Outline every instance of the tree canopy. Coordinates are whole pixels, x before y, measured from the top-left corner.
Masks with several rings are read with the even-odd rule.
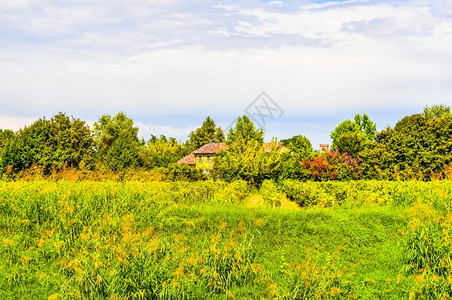
[[[225,138],[223,131],[218,125],[218,128],[212,118],[208,116],[201,126],[194,131],[189,135],[189,142],[193,150],[197,149],[206,144],[211,143],[217,143],[224,142]]]

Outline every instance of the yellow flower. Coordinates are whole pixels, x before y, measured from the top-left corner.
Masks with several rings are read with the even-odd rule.
[[[220,229],[223,230],[226,228],[228,223],[226,222],[221,222],[220,225]]]
[[[56,300],[59,296],[59,294],[57,293],[55,293],[53,294],[48,297],[48,300]]]
[[[401,280],[405,279],[405,276],[404,276],[400,274],[398,274],[397,277],[397,283],[400,283]]]
[[[13,243],[14,242],[10,239],[5,239],[7,238],[3,239],[3,243],[7,245],[12,245]]]
[[[39,276],[40,281],[41,280],[45,277],[45,273],[41,273]]]
[[[37,242],[38,247],[39,247],[43,246],[46,242],[45,240],[41,239],[40,238]]]
[[[231,291],[230,290],[226,290],[226,296],[227,294],[228,298],[235,299],[235,298]]]
[[[29,256],[25,256],[23,257],[21,262],[23,263],[21,264],[26,264],[33,258],[27,257]]]
[[[247,228],[246,227],[244,223],[242,222],[244,221],[240,221],[237,228],[237,231],[246,231]]]
[[[333,297],[334,297],[339,294],[343,292],[342,291],[339,287],[332,287],[329,293],[330,296]]]
[[[424,279],[423,275],[419,274],[415,275],[415,281],[418,282],[422,282]]]
[[[212,276],[215,280],[218,279],[218,273],[217,272],[213,272],[212,275]]]
[[[257,225],[258,227],[262,226],[263,222],[262,218],[258,218],[254,223],[256,227]]]
[[[20,220],[19,223],[24,224],[28,224],[29,222],[29,220],[27,219],[22,219],[24,220]]]

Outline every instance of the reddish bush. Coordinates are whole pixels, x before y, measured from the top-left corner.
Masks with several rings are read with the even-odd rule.
[[[359,163],[361,158],[354,158],[346,153],[340,153],[337,151],[330,152],[323,152],[313,159],[302,161],[302,166],[311,173],[312,179],[317,181],[340,180],[354,180],[359,179],[361,173]]]

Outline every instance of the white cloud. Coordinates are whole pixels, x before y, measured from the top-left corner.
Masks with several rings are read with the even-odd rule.
[[[160,135],[164,135],[168,138],[173,137],[177,139],[185,141],[190,133],[196,129],[196,127],[188,127],[178,128],[171,126],[164,126],[156,124],[145,124],[141,122],[136,122],[135,124],[139,129],[139,135],[147,141],[153,135],[159,137]]]
[[[315,4],[304,1],[276,1],[260,3],[254,0],[219,6],[211,1],[64,1],[58,4],[52,1],[4,1],[0,3],[0,91],[0,103],[5,120],[1,125],[6,127],[16,116],[33,115],[49,115],[63,110],[82,118],[87,111],[98,114],[124,111],[131,116],[179,115],[194,116],[221,115],[231,119],[240,114],[263,89],[290,115],[339,114],[348,110],[363,111],[384,107],[420,107],[426,104],[450,101],[452,94],[452,22],[452,6],[449,1],[338,1]],[[143,122],[140,128],[143,133],[163,134],[182,138],[195,128],[180,122],[172,127]]]

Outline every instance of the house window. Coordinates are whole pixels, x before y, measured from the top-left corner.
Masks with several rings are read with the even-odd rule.
[[[203,162],[203,156],[202,155],[198,155],[198,162]]]
[[[211,161],[211,157],[212,156],[208,155],[206,157],[206,162],[210,162]]]

